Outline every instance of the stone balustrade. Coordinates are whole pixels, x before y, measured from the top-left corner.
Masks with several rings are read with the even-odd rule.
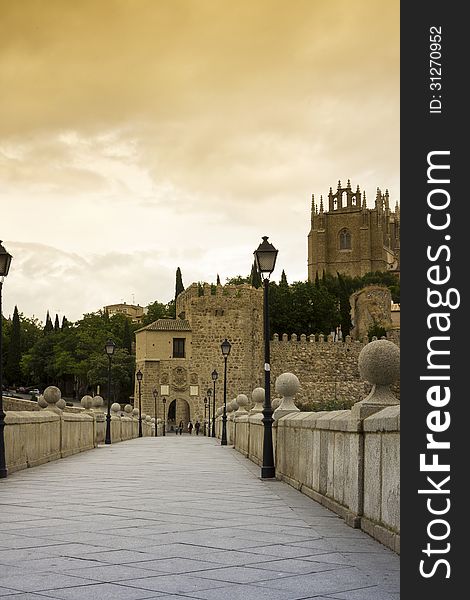
[[[358,357],[359,370],[362,378],[372,384],[372,390],[368,396],[354,405],[351,410],[312,412],[301,412],[295,405],[294,397],[300,386],[297,377],[291,373],[283,373],[276,379],[275,388],[281,397],[273,399],[273,440],[276,476],[343,517],[350,526],[359,527],[395,551],[399,553],[400,531],[399,519],[400,487],[399,483],[400,429],[400,403],[389,389],[399,375],[399,347],[388,340],[377,340],[365,345]],[[258,388],[252,392],[253,408],[249,414],[235,415],[232,426],[232,437],[235,448],[257,464],[262,465],[264,428],[262,420],[263,416],[259,411],[264,400],[264,389]]]
[[[81,400],[81,407],[72,411],[61,397],[60,389],[50,385],[39,398],[34,410],[7,410],[5,421],[5,448],[8,473],[35,466],[80,452],[92,449],[105,443],[106,415],[102,396],[93,397],[86,395]],[[127,404],[122,412],[120,404],[114,403],[111,407],[111,442],[115,443],[138,437],[138,410]],[[150,416],[143,420],[143,436],[155,436],[155,426]],[[163,425],[159,424],[158,434],[162,435]]]

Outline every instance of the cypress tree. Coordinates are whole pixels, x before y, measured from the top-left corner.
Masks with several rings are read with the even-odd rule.
[[[220,285],[221,285],[220,277],[218,273],[217,276],[217,283],[215,284]]]
[[[21,357],[21,331],[19,315],[17,306],[15,306],[13,315],[10,340],[5,368],[6,373],[5,373],[7,381],[11,384],[18,384],[21,380],[21,369],[20,365]]]
[[[60,330],[60,327],[58,314],[56,314],[55,319],[54,327],[54,331],[56,331],[56,332]]]
[[[47,334],[54,330],[54,327],[48,310],[47,312],[46,321],[43,332],[45,333],[43,334]]]
[[[65,316],[63,316],[61,327],[62,331],[63,330],[69,327],[69,323]]]
[[[284,269],[281,274],[280,286],[283,286],[288,287],[288,284],[286,276]]]
[[[182,277],[180,268],[178,266],[176,273],[175,297],[175,301],[179,294],[185,289],[182,281]]]
[[[254,261],[252,267],[250,275],[250,282],[253,287],[257,288],[261,287],[262,283],[261,277],[256,264],[256,261]]]

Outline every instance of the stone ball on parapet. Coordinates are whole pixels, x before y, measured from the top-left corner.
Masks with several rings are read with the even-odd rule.
[[[48,404],[44,398],[44,396],[42,395],[40,395],[37,400],[38,405],[42,408],[46,408],[48,405]]]
[[[229,401],[231,402],[227,403],[226,410],[227,413],[230,413],[234,411],[234,408],[232,402],[234,401]]]
[[[150,423],[152,419],[153,418],[149,415],[146,415],[145,420]]]
[[[287,372],[283,373],[276,378],[275,387],[276,392],[283,397],[293,397],[300,389],[300,382],[296,375],[292,373]]]
[[[223,407],[219,407],[216,411],[216,415],[219,416],[221,416],[223,412]]]
[[[271,406],[273,410],[277,409],[280,406],[281,402],[281,398],[277,397],[273,399],[271,403]]]
[[[124,412],[128,415],[130,415],[132,412],[133,408],[130,404],[126,404],[124,407]]]
[[[55,386],[48,386],[44,391],[43,395],[44,399],[48,405],[56,405],[59,401],[61,398],[61,392],[59,388]]]
[[[155,424],[155,417],[152,417],[151,419],[151,423],[154,424]]]
[[[379,385],[391,385],[399,378],[400,370],[400,351],[397,345],[390,341],[386,340],[378,340],[368,343],[361,351],[358,358],[359,373],[361,377],[372,384]]]
[[[255,414],[263,412],[263,406],[265,398],[265,392],[264,388],[259,387],[252,390],[252,401],[253,405],[251,409],[250,414]]]
[[[80,402],[82,407],[85,409],[89,409],[92,407],[93,403],[93,399],[90,395],[86,395],[82,397]]]
[[[102,407],[104,403],[104,401],[103,397],[99,395],[95,395],[93,398],[93,408],[98,409]]]
[[[162,422],[161,418],[158,418],[157,420],[157,424],[160,424]]]
[[[121,407],[119,403],[113,403],[110,408],[110,409],[113,413],[117,413],[121,411]]]
[[[61,398],[57,401],[56,405],[60,410],[64,410],[66,407],[66,401],[62,398]]]
[[[236,398],[236,400],[238,407],[242,409],[246,407],[247,406],[249,402],[248,397],[244,394],[239,394]]]
[[[139,415],[139,411],[138,408],[133,408],[132,413],[133,416],[136,417]]]

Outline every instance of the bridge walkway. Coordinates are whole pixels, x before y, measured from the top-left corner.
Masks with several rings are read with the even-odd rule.
[[[258,467],[229,447],[221,447],[217,440],[200,436],[167,436],[163,438],[143,438],[99,448],[57,461],[15,473],[0,481],[0,600],[129,600],[193,598],[211,600],[297,600],[311,598],[319,600],[397,600],[399,596],[399,557],[361,531],[350,528],[337,516],[283,482],[260,480]]]

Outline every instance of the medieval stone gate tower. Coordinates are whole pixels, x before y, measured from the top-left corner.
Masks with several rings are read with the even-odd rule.
[[[157,392],[156,400],[157,418],[163,418],[163,396],[166,400],[165,409],[167,421],[170,412],[170,426],[181,419],[186,424],[188,419],[202,421],[204,417],[204,399],[209,388],[213,390],[212,371],[217,370],[219,377],[216,383],[216,405],[220,406],[223,401],[223,386],[224,364],[220,345],[226,337],[232,345],[228,361],[227,402],[241,392],[249,394],[253,388],[263,382],[263,292],[248,285],[205,285],[192,284],[178,296],[176,304],[177,319],[160,319],[136,332],[136,369],[142,370],[143,378],[141,389],[142,412],[155,417],[155,398],[153,392]],[[136,388],[134,405],[138,408],[138,393]]]
[[[377,187],[374,209],[367,209],[366,192],[361,193],[359,186],[354,192],[348,179],[346,187],[342,187],[340,180],[335,194],[330,187],[327,206],[325,208],[322,195],[318,207],[312,195],[311,228],[308,238],[308,280],[313,281],[317,273],[321,277],[323,271],[334,275],[338,272],[353,276],[362,276],[369,272],[390,270],[399,271],[400,247],[399,241],[400,233],[400,210],[397,202],[393,212],[390,208],[390,199],[388,189],[383,195]]]

